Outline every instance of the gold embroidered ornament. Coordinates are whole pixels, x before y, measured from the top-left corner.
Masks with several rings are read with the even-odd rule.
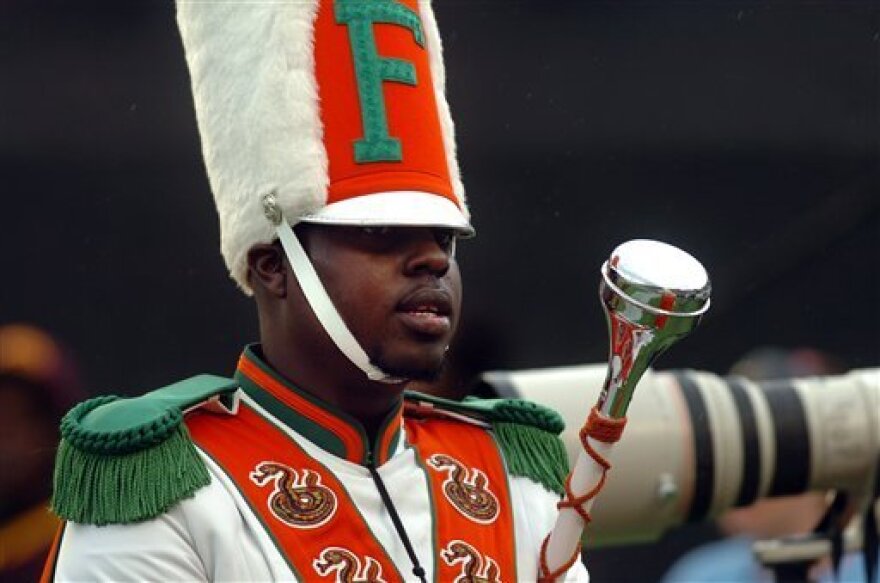
[[[432,469],[449,474],[443,485],[443,491],[446,498],[459,512],[467,518],[481,524],[489,524],[495,521],[498,515],[498,499],[489,488],[489,481],[484,472],[476,468],[467,468],[459,461],[451,456],[443,454],[434,454],[426,462]]]
[[[337,497],[331,489],[321,484],[320,476],[311,470],[303,470],[301,474],[294,469],[280,463],[264,461],[257,465],[249,477],[257,486],[266,487],[270,482],[274,482],[274,489],[267,501],[267,505],[274,516],[291,527],[304,529],[315,528],[324,524],[332,518],[337,508]]]

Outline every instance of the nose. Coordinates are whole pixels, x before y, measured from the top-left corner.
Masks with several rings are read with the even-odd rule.
[[[443,277],[449,271],[451,258],[451,249],[442,243],[431,229],[421,229],[412,236],[405,264],[405,274],[410,275],[417,275],[428,274],[438,277]]]

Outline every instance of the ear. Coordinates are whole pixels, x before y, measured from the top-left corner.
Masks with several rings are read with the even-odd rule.
[[[248,272],[248,280],[255,293],[259,287],[269,295],[278,298],[283,298],[287,296],[286,273],[286,265],[284,259],[284,254],[278,241],[268,244],[257,244],[251,247],[247,254]]]

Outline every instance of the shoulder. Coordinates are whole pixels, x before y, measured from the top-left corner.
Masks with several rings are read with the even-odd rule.
[[[212,470],[210,483],[156,517],[132,523],[97,525],[69,522],[64,529],[55,567],[56,581],[206,581],[220,578],[230,580],[270,580],[270,575],[243,569],[253,569],[255,561],[246,552],[246,527],[234,499],[220,478]]]
[[[52,504],[53,511],[63,518],[78,523],[100,525],[138,522],[156,517],[181,500],[190,496],[210,482],[209,474],[190,439],[183,421],[184,413],[198,407],[210,406],[233,414],[235,407],[236,380],[210,375],[199,375],[134,398],[99,397],[80,403],[62,419],[61,438],[57,454]]]
[[[510,475],[528,478],[559,494],[563,494],[563,483],[568,471],[568,463],[564,447],[558,437],[565,426],[561,416],[554,410],[532,402],[518,399],[482,399],[469,397],[462,401],[454,401],[414,392],[406,392],[404,415],[409,418],[420,418],[424,419],[441,418],[481,427],[492,432],[501,452]]]
[[[509,423],[534,428],[557,435],[565,429],[564,421],[558,412],[545,406],[529,401],[518,399],[485,399],[467,396],[463,401],[456,401],[408,390],[404,394],[405,404],[405,414],[411,416],[437,416],[455,419],[465,422],[472,423],[476,421],[485,424]]]

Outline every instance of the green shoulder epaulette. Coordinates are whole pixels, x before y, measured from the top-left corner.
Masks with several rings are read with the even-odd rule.
[[[558,436],[565,427],[562,417],[553,409],[528,401],[516,399],[482,399],[468,396],[464,401],[455,401],[414,392],[407,392],[404,397],[411,410],[425,414],[432,414],[474,422],[492,429],[506,462],[508,471],[511,475],[528,477],[560,495],[564,494],[564,481],[570,470],[564,446]]]
[[[209,375],[199,375],[134,398],[102,396],[79,403],[65,415],[61,423],[61,440],[56,458],[52,510],[62,518],[76,522],[99,525],[142,521],[157,516],[210,482],[210,477],[190,438],[183,420],[184,412],[201,404],[228,396],[237,389],[238,383],[231,379]]]

